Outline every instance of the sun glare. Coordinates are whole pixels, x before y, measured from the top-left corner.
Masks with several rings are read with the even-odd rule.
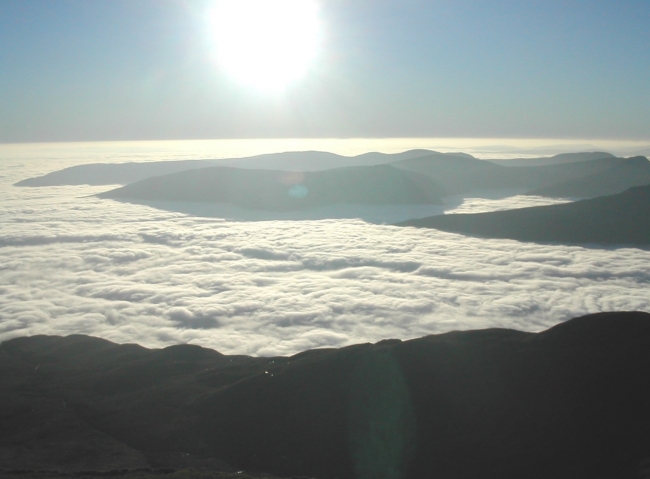
[[[321,29],[317,3],[313,0],[221,0],[211,13],[211,27],[219,63],[227,72],[241,82],[265,90],[277,90],[304,76],[316,54]]]

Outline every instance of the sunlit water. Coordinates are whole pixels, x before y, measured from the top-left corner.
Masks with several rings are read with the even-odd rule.
[[[577,315],[606,310],[650,310],[650,252],[633,248],[599,249],[576,246],[541,245],[505,240],[485,240],[436,231],[369,224],[359,219],[304,221],[231,222],[99,199],[90,195],[112,188],[81,186],[22,188],[12,186],[16,181],[81,163],[236,157],[276,151],[321,149],[349,155],[372,151],[395,152],[413,148],[444,149],[432,140],[400,140],[284,140],[15,145],[0,145],[0,340],[29,334],[91,334],[119,342],[135,342],[152,347],[190,341],[228,353],[287,354],[315,347],[338,346],[393,337],[405,339],[455,329],[507,327],[535,332]],[[520,196],[501,200],[468,199],[455,211],[473,212],[541,204],[549,199]],[[479,143],[446,151],[464,151],[483,157],[524,156],[510,151],[479,151]]]

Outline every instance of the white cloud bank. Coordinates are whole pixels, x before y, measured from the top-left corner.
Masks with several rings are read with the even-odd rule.
[[[457,329],[504,327],[535,332],[577,315],[606,310],[650,310],[650,252],[632,248],[610,250],[520,243],[507,240],[484,240],[436,231],[367,224],[358,220],[235,222],[170,213],[143,206],[124,204],[87,196],[109,188],[83,187],[17,188],[10,184],[35,174],[28,163],[0,165],[0,341],[22,335],[87,333],[119,342],[136,342],[153,348],[187,341],[227,353],[267,355],[288,354],[315,347],[338,346],[387,338],[409,338]],[[507,207],[507,200],[473,200],[460,207],[472,212]],[[537,204],[543,200],[520,197],[508,200],[517,205]]]

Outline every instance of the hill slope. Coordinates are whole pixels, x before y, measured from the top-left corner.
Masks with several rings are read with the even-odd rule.
[[[636,478],[641,462],[650,458],[650,381],[650,315],[646,313],[604,313],[577,318],[537,334],[498,329],[447,333],[408,341],[390,340],[338,349],[312,350],[290,357],[263,358],[231,357],[188,344],[155,351],[84,336],[19,338],[0,344],[0,467],[19,467],[24,459],[34,466],[71,470],[119,468],[139,461],[149,467],[225,467],[222,460],[242,469],[323,478],[423,478],[575,479]]]
[[[218,166],[228,166],[247,169],[257,169],[291,171],[316,171],[353,166],[370,166],[388,163],[394,161],[436,153],[426,150],[412,150],[395,154],[371,153],[350,157],[327,152],[310,151],[304,152],[290,152],[259,155],[251,157],[214,160],[197,160],[115,163],[100,163],[79,165],[52,172],[42,176],[27,179],[17,183],[16,186],[51,186],[87,184],[92,185],[120,184],[124,185],[155,176],[160,176],[187,170]]]
[[[557,205],[535,207],[485,213],[444,215],[402,222],[398,226],[412,226],[439,229],[445,231],[492,238],[505,238],[523,241],[571,243],[624,244],[650,245],[650,185],[632,188],[619,194]]]
[[[443,186],[446,195],[460,195],[483,190],[497,190],[520,189],[522,193],[544,196],[543,190],[539,188],[547,187],[570,180],[577,180],[597,174],[606,172],[621,165],[628,160],[610,157],[578,162],[573,162],[540,166],[525,166],[507,167],[496,165],[489,161],[472,158],[454,158],[431,156],[425,156],[391,163],[395,167],[432,177]]]
[[[632,187],[650,184],[650,162],[647,158],[640,156],[626,159],[611,168],[600,171],[581,177],[571,179],[548,186],[532,190],[530,194],[542,196],[557,197],[569,197],[590,198],[600,196],[611,195],[622,192]]]
[[[566,164],[576,162],[581,162],[607,158],[614,158],[614,155],[606,152],[580,152],[576,153],[564,153],[552,156],[553,157],[530,158],[498,159],[491,159],[486,161],[502,166],[544,166],[560,164]]]
[[[428,177],[419,182],[433,181],[429,193],[435,197],[438,204],[440,196],[480,195],[485,192],[491,195],[510,196],[514,194],[525,194],[555,197],[593,197],[621,192],[632,186],[650,184],[650,163],[643,157],[627,159],[617,158],[607,153],[580,153],[556,155],[555,157],[524,160],[480,160],[463,153],[441,153],[425,150],[412,150],[396,154],[368,153],[351,157],[316,151],[275,153],[245,158],[217,160],[197,160],[136,163],[79,165],[18,182],[15,186],[28,186],[129,184],[160,176],[213,167],[231,167],[248,170],[307,172],[318,172],[355,167],[369,167],[389,164],[401,170]],[[202,199],[188,201],[214,201]]]
[[[187,202],[226,203],[254,209],[281,211],[320,207],[336,204],[367,204],[376,205],[399,204],[441,204],[438,185],[430,178],[416,175],[387,165],[374,166],[342,168],[318,172],[291,172],[260,170],[249,170],[225,167],[218,167],[193,170],[151,178],[100,194],[101,198]]]

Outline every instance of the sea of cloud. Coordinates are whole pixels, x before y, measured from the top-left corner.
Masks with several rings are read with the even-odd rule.
[[[650,310],[650,251],[632,248],[602,248],[524,243],[507,240],[486,240],[437,231],[370,224],[358,219],[335,220],[235,222],[213,217],[201,217],[92,197],[110,187],[67,186],[63,187],[21,188],[11,186],[17,181],[67,166],[66,162],[3,160],[0,164],[0,340],[34,334],[90,334],[121,343],[134,342],[153,348],[178,343],[198,344],[232,354],[274,355],[295,353],[309,348],[347,345],[390,338],[404,339],[453,330],[500,327],[536,332],[578,315],[607,310]],[[547,199],[521,196],[508,199],[468,199],[456,211],[471,212],[543,204]]]

